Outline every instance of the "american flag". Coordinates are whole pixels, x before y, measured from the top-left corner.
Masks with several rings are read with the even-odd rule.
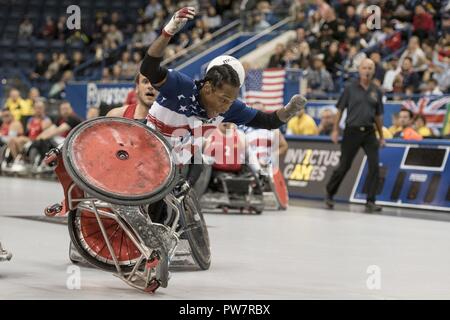
[[[249,70],[246,75],[245,86],[244,99],[247,104],[251,106],[256,102],[260,102],[265,106],[267,111],[274,111],[284,106],[284,86],[286,73],[284,69],[278,68],[271,68],[269,69],[259,69]]]
[[[429,126],[435,133],[439,133],[443,126],[444,120],[447,110],[447,104],[450,103],[450,96],[437,96],[432,97],[428,96],[424,96],[417,101],[417,104],[415,101],[411,100],[404,101],[402,106],[407,109],[411,110],[415,114],[419,114],[424,115],[427,121],[427,126]]]

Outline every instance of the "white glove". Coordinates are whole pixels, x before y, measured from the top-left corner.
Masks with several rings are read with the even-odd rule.
[[[181,30],[185,25],[188,20],[192,20],[194,18],[195,14],[195,8],[191,7],[183,7],[183,8],[177,11],[172,17],[168,24],[164,27],[163,32],[164,33],[171,37]]]
[[[289,102],[284,108],[287,114],[289,119],[296,115],[299,112],[304,109],[307,102],[307,99],[303,96],[299,94],[293,95]]]

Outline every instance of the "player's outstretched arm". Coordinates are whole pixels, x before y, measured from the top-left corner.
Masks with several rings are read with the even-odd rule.
[[[176,12],[167,25],[163,29],[162,33],[150,46],[145,57],[144,58],[140,70],[141,74],[142,74],[149,79],[153,86],[158,87],[165,83],[167,73],[167,69],[163,68],[160,66],[164,52],[170,41],[171,37],[181,30],[183,28],[187,21],[193,19],[195,15],[195,9],[192,7],[184,7]]]

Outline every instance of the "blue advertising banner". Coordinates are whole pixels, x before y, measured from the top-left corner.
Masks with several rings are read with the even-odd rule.
[[[450,141],[433,140],[417,142],[389,139],[386,147],[380,149],[380,183],[377,192],[377,203],[384,205],[422,209],[446,211],[450,211]],[[313,199],[324,199],[326,186],[333,170],[337,167],[340,157],[340,145],[333,144],[328,137],[299,137],[286,135],[289,147],[288,151],[280,160],[280,168],[286,181],[290,197]],[[349,201],[355,203],[366,203],[366,186],[367,164],[366,157],[360,149],[335,198],[340,201]]]
[[[66,97],[71,104],[75,112],[81,117],[85,118],[87,109],[90,107],[96,107],[102,110],[108,110],[114,107],[122,106],[130,90],[131,90],[135,87],[134,83],[106,83],[85,82],[81,83],[69,83],[66,87]]]
[[[377,202],[384,205],[450,211],[450,163],[449,159],[450,147],[450,142],[442,141],[433,142],[429,141],[408,143],[403,141],[388,140],[389,142],[385,148],[380,149],[380,183],[377,195]],[[366,158],[364,158],[363,164],[360,168],[357,179],[350,198],[350,202],[361,203],[365,202],[366,194],[365,179],[367,172]]]

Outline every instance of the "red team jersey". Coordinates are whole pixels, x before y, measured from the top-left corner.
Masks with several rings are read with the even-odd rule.
[[[124,113],[123,112],[123,117],[126,118],[130,119],[134,119],[134,115],[136,110],[137,104],[138,103],[133,103],[128,105]]]
[[[0,136],[8,136],[9,134],[9,130],[10,124],[3,123],[0,128]]]
[[[33,117],[29,119],[27,124],[28,136],[31,140],[35,140],[39,134],[43,131],[43,127],[42,127],[44,120],[49,119],[47,118],[42,119]]]

